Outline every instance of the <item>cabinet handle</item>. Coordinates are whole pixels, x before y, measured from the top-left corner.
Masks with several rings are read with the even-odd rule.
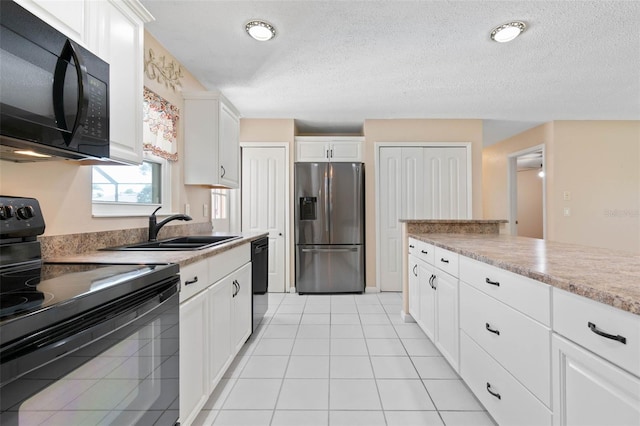
[[[426,254],[424,255],[428,254],[428,252],[424,250],[421,250],[421,253]]]
[[[450,261],[444,258],[441,258],[441,262],[446,263],[448,264],[449,262]]]
[[[436,276],[432,274],[430,280],[430,284],[432,289],[435,290],[437,289],[435,285],[435,282]]]
[[[226,171],[224,167],[224,166],[220,166],[222,171],[221,178],[225,178],[224,177],[226,173]]]
[[[486,383],[486,388],[489,393],[493,396],[500,400],[501,400],[501,396],[499,393],[491,391],[491,386],[489,382]]]
[[[496,281],[491,281],[490,278],[486,278],[486,280],[485,280],[487,284],[494,285],[499,287],[500,285],[500,283]]]
[[[232,294],[232,298],[236,298],[235,297],[237,293],[237,290],[236,281],[235,279],[232,283],[234,287],[233,293]]]
[[[331,149],[330,152],[330,158],[333,158],[333,149]]]
[[[196,275],[193,280],[189,280],[185,281],[185,286],[193,284],[198,282],[198,278]]]
[[[489,323],[486,323],[486,330],[497,335],[501,335],[500,334],[499,330],[493,329],[491,327]]]
[[[410,248],[415,248],[415,246],[410,244],[409,247]]]
[[[330,158],[329,154],[329,150],[326,150],[326,158]]]
[[[417,269],[417,263],[415,266],[414,264],[413,271],[414,276],[418,277],[416,276],[418,276],[416,269]]]
[[[598,329],[596,325],[594,323],[588,322],[588,326],[589,328],[592,332],[601,336],[609,339],[618,341],[624,344],[626,344],[626,338],[620,335],[615,335],[609,334]]]

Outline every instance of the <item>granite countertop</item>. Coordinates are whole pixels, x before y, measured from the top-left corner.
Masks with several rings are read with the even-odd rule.
[[[477,260],[545,283],[553,286],[640,316],[640,254],[597,248],[508,235],[438,234],[409,234],[409,236]]]
[[[472,219],[399,219],[399,223],[424,224],[504,224],[509,222],[506,220],[494,220]]]
[[[247,232],[239,234],[242,238],[230,241],[210,248],[198,250],[156,251],[93,251],[77,254],[46,258],[46,262],[67,263],[104,263],[127,264],[143,264],[176,263],[183,266],[193,263],[199,260],[204,259],[258,239],[269,234],[266,232]]]

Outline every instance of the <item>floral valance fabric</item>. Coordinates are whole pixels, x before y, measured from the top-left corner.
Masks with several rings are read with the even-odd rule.
[[[177,136],[179,113],[179,109],[160,96],[145,87],[144,90],[143,125],[143,150],[150,151],[155,155],[166,159],[170,161],[178,161],[177,146]]]

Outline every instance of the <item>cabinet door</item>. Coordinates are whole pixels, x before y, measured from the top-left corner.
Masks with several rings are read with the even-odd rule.
[[[234,355],[250,336],[252,329],[252,296],[251,263],[247,263],[230,277],[236,284],[234,294],[232,298],[232,314],[233,320],[232,327],[233,331],[232,338],[232,350],[235,348]]]
[[[87,3],[85,0],[16,0],[16,2],[29,11],[76,42],[85,45],[85,23],[86,15],[85,10]]]
[[[640,425],[640,378],[632,375],[588,351],[554,334],[552,340],[553,365],[554,425]]]
[[[402,229],[399,221],[402,217],[402,175],[401,148],[385,147],[380,149],[379,166],[379,172],[380,192],[378,200],[379,224],[379,254],[379,261],[377,266],[379,270],[379,282],[382,291],[401,291],[402,285]]]
[[[230,188],[239,188],[239,120],[236,114],[223,102],[220,103],[219,130],[219,159],[220,183]]]
[[[231,279],[226,278],[211,286],[207,291],[207,295],[209,302],[209,316],[210,356],[209,360],[210,370],[209,378],[211,384],[210,389],[212,390],[218,382],[224,372],[224,368],[232,355],[231,348],[231,332],[230,325],[232,320],[231,313],[231,303],[233,287]]]
[[[325,162],[329,161],[329,144],[318,141],[296,141],[296,161],[301,162]]]
[[[182,424],[190,424],[206,401],[208,397],[207,368],[206,362],[208,358],[207,317],[207,303],[206,292],[203,292],[181,304],[179,309],[180,321],[180,389],[180,418]]]
[[[98,16],[100,25],[92,26],[91,40],[97,40],[97,53],[109,63],[110,141],[110,158],[132,164],[141,164],[143,156],[142,126],[143,122],[143,47],[144,37],[142,20],[121,1],[110,0],[91,5],[94,7],[101,7]]]
[[[362,162],[362,143],[359,141],[336,141],[329,144],[329,156],[331,162]]]
[[[433,281],[436,297],[436,318],[435,325],[436,329],[434,342],[442,354],[449,362],[454,369],[458,371],[459,332],[458,301],[458,279],[436,269],[436,277]]]
[[[420,322],[420,285],[418,271],[418,266],[419,262],[416,257],[409,255],[409,269],[408,273],[409,277],[409,312],[412,317],[416,322]]]
[[[427,336],[433,341],[435,341],[436,305],[435,299],[436,295],[435,291],[432,287],[432,267],[422,262],[418,262],[418,269],[420,308],[420,319],[419,324]]]
[[[219,100],[201,97],[199,92],[188,93],[182,92],[185,98],[183,119],[184,127],[184,176],[185,184],[194,185],[212,185],[218,183],[219,173],[218,165],[219,161],[217,143]]]

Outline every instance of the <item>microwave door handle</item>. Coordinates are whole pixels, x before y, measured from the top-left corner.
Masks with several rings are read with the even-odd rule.
[[[75,43],[67,39],[57,63],[54,76],[53,93],[53,100],[55,117],[58,124],[65,131],[63,134],[64,141],[69,145],[81,124],[85,122],[88,110],[89,99],[88,94],[85,89],[88,88],[88,74],[82,58]],[[65,117],[64,104],[64,85],[67,68],[67,63],[73,58],[77,76],[78,89],[77,112],[72,129],[68,128]]]

